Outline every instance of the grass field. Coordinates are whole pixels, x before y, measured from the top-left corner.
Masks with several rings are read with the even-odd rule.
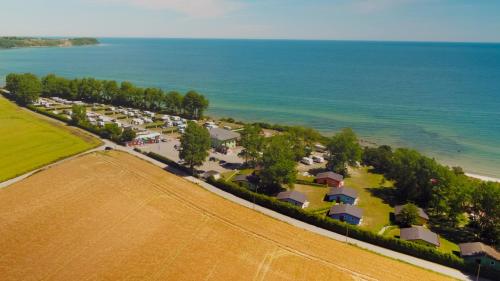
[[[240,280],[451,280],[446,277],[339,242],[284,223],[219,197],[183,179],[128,154],[113,151],[89,154],[53,167],[6,188],[0,190],[0,276],[5,280]]]
[[[382,188],[392,188],[392,182],[383,182],[383,176],[377,174],[369,173],[366,167],[354,169],[349,170],[351,176],[345,180],[345,186],[356,189],[359,195],[358,207],[363,208],[363,222],[361,227],[372,231],[376,233],[383,227],[389,224],[390,220],[389,214],[394,211],[392,207],[380,198],[373,195],[370,191],[375,188],[379,189]]]
[[[0,182],[9,179],[40,167],[65,157],[87,150],[100,144],[99,140],[94,138],[87,134],[80,131],[37,116],[33,113],[24,110],[1,96],[0,97]]]

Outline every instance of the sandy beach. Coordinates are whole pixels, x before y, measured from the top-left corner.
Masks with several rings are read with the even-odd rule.
[[[470,173],[465,173],[467,176],[485,181],[500,182],[500,178],[498,178],[486,176]]]

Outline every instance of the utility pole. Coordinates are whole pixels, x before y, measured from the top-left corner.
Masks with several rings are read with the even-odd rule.
[[[478,264],[478,268],[477,272],[476,281],[480,280],[479,279],[481,265],[480,261]]]

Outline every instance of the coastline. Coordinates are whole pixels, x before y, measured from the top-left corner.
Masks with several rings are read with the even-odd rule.
[[[470,173],[466,172],[465,175],[472,178],[478,179],[483,181],[487,181],[496,182],[500,183],[500,178],[498,178],[487,176],[477,174],[473,173]]]

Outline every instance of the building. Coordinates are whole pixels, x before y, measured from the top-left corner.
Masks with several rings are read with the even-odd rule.
[[[495,270],[500,270],[500,253],[492,247],[480,242],[474,242],[470,243],[465,243],[459,244],[461,256],[466,262],[480,264],[484,266],[488,266],[497,269]]]
[[[422,208],[418,208],[418,217],[417,224],[419,225],[423,225],[427,223],[429,219],[428,215],[425,212]],[[394,213],[396,222],[399,222],[400,220],[400,216],[401,212],[406,205],[399,205],[394,207]]]
[[[335,187],[331,187],[329,191],[326,196],[326,201],[341,203],[346,204],[355,205],[356,202],[358,197],[358,192],[354,189],[346,187],[341,187],[339,188]]]
[[[205,179],[207,179],[211,177],[212,177],[216,180],[219,180],[221,178],[221,174],[218,172],[213,170],[209,170],[211,171],[208,171],[204,173],[203,173],[201,177]]]
[[[344,178],[342,175],[329,171],[327,172],[323,172],[316,175],[315,182],[319,184],[324,184],[331,187],[342,187],[344,184]]]
[[[296,191],[286,191],[284,192],[280,192],[277,196],[276,198],[281,201],[290,203],[294,205],[302,208],[306,208],[309,204],[306,195],[300,192]]]
[[[359,225],[362,221],[362,209],[359,208],[355,206],[344,204],[340,205],[335,205],[331,207],[327,215],[332,218],[335,219],[354,225]]]
[[[420,226],[412,226],[414,227],[400,229],[400,239],[414,242],[433,247],[440,247],[439,236],[435,233],[424,227]]]
[[[228,148],[232,148],[236,147],[236,143],[240,136],[240,134],[232,131],[220,128],[210,128],[209,131],[211,140],[211,144],[213,148],[218,148],[223,147]]]

